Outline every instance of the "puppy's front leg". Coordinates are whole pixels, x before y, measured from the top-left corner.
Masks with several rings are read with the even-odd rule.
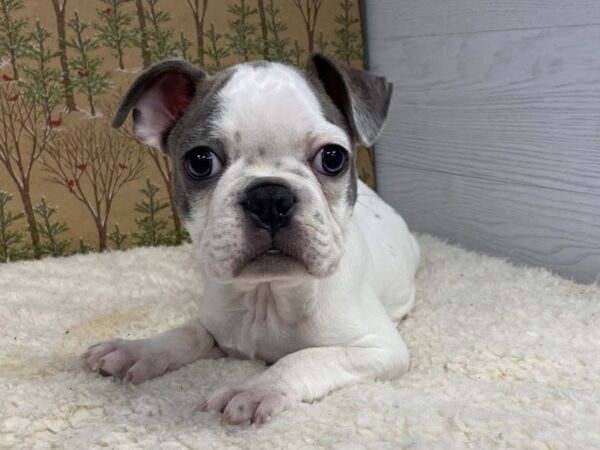
[[[222,352],[215,345],[215,341],[198,319],[194,319],[179,327],[148,339],[133,340],[115,339],[103,342],[90,347],[82,356],[87,366],[105,376],[114,376],[122,379],[126,383],[138,384],[150,379],[156,377],[202,358],[207,358],[223,356]]]
[[[320,398],[335,389],[359,380],[372,378],[387,379],[398,376],[408,368],[408,352],[402,339],[399,335],[393,344],[380,347],[331,347],[309,348],[287,355],[278,361],[263,373],[250,380],[242,386],[222,388],[215,392],[200,408],[204,410],[223,412],[222,423],[239,424],[249,420],[259,424],[270,420],[272,416],[281,412],[294,402],[303,401],[309,402]]]

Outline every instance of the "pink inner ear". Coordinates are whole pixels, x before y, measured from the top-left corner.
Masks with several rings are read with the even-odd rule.
[[[144,143],[160,149],[163,134],[170,129],[190,105],[193,94],[193,86],[191,80],[181,73],[171,72],[164,75],[145,91],[134,107],[137,111],[135,116],[134,133],[137,138]]]

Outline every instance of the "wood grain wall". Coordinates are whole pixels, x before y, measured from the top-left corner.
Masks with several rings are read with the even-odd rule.
[[[516,262],[544,266],[564,276],[586,283],[597,281],[600,273],[600,0],[398,0],[366,0],[365,7],[369,69],[385,75],[396,85],[388,124],[376,146],[376,167],[378,190],[385,199],[400,211],[414,230],[438,235],[463,246],[502,256]]]

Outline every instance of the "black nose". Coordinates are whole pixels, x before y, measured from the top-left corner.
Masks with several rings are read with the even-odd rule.
[[[271,234],[275,234],[279,229],[289,225],[292,215],[296,199],[294,195],[290,189],[284,186],[276,184],[263,184],[250,188],[246,193],[245,199],[242,203],[248,216],[252,219],[257,226],[268,230]]]

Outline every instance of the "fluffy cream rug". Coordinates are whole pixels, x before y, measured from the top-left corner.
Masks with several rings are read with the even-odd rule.
[[[224,383],[242,379],[264,369],[262,362],[229,360],[202,361],[134,388],[83,370],[79,355],[88,345],[112,336],[145,337],[174,326],[194,314],[196,302],[200,300],[202,282],[187,247],[140,249],[0,266],[0,448],[137,448],[160,449],[199,448],[391,448],[564,448],[585,449],[600,448],[600,288],[573,284],[539,269],[516,268],[500,260],[467,252],[426,236],[420,238],[424,258],[418,276],[417,308],[399,326],[413,358],[409,373],[394,382],[363,382],[335,392],[321,401],[287,411],[262,427],[220,427],[217,415],[193,411],[206,395]]]

